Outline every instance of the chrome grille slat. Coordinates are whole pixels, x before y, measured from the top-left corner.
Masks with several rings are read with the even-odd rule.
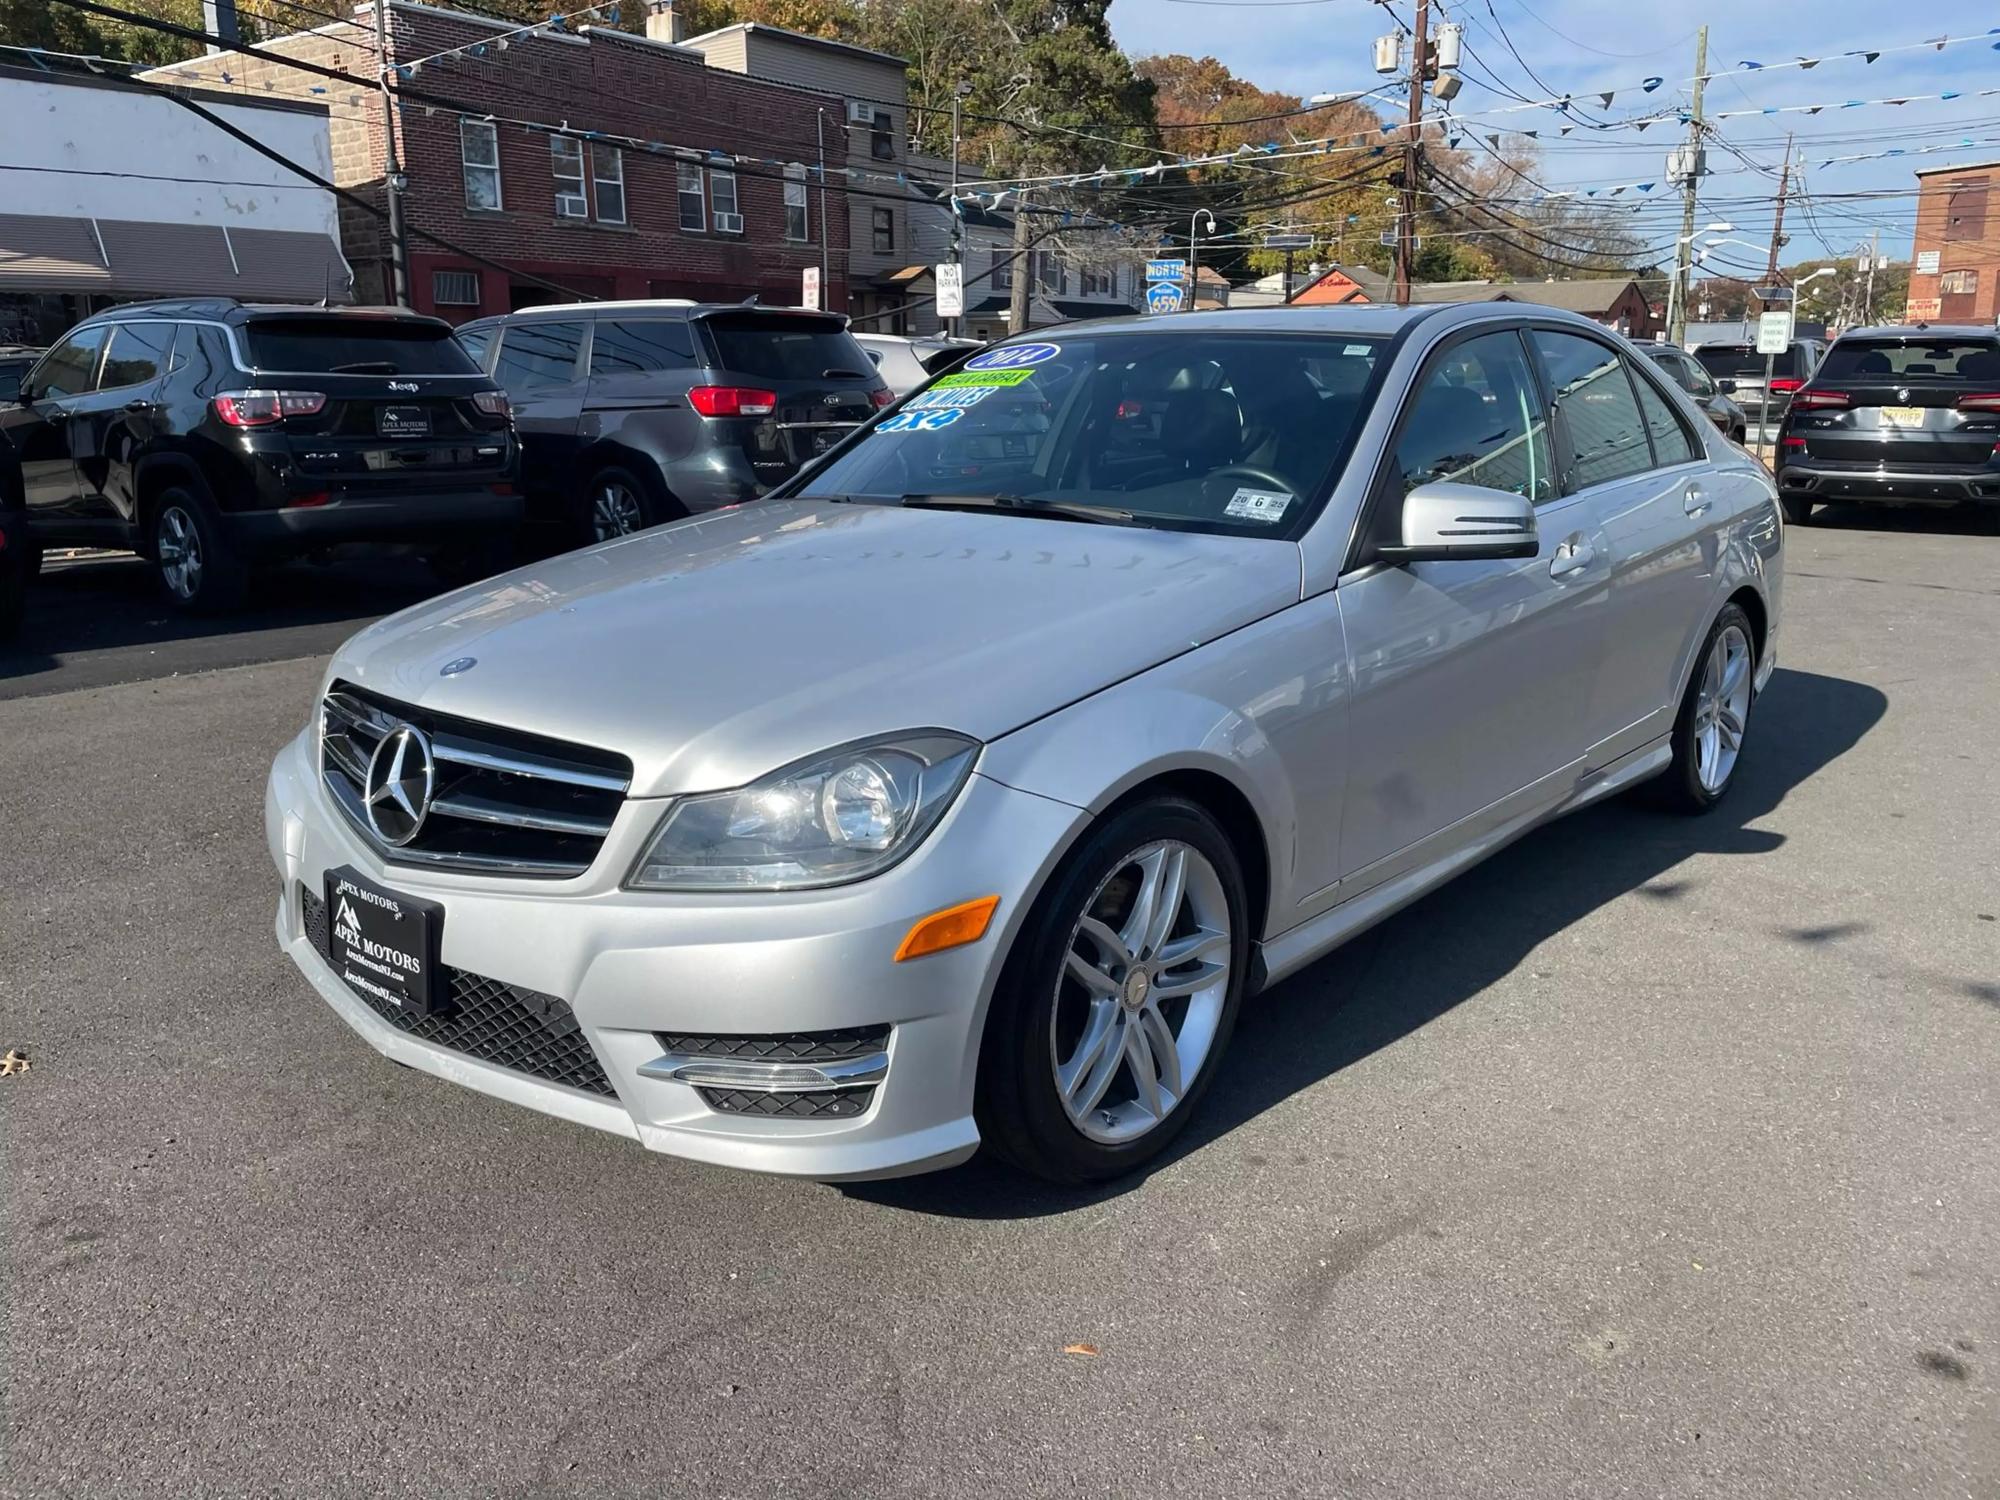
[[[386,861],[437,869],[532,878],[573,878],[588,873],[610,832],[631,780],[629,761],[598,750],[566,745],[519,731],[482,725],[385,700],[347,683],[336,683],[323,698],[320,728],[322,780],[337,807]],[[424,819],[409,844],[389,845],[373,832],[364,798],[369,765],[381,740],[406,723],[424,732],[436,766],[435,788]]]

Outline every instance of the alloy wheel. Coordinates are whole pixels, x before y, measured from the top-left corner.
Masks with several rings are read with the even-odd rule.
[[[1704,668],[1692,726],[1697,776],[1705,792],[1717,795],[1728,784],[1740,753],[1751,696],[1751,648],[1745,632],[1734,623],[1718,634],[1710,649]]]
[[[180,505],[168,505],[160,516],[156,541],[157,558],[162,578],[172,594],[183,601],[193,600],[200,591],[203,568],[203,558],[199,533],[192,517]]]
[[[1118,1146],[1142,1138],[1167,1118],[1191,1089],[1209,1058],[1224,1011],[1233,967],[1229,907],[1221,878],[1206,857],[1186,843],[1162,840],[1137,849],[1118,864],[1097,888],[1072,932],[1051,1018],[1050,1057],[1059,1098],[1073,1125],[1092,1141]]]
[[[604,541],[636,532],[645,525],[639,496],[620,479],[607,479],[599,483],[593,495],[591,519],[592,534],[595,541]]]

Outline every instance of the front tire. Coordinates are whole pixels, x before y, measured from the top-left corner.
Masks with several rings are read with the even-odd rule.
[[[586,491],[585,529],[589,543],[608,541],[678,518],[684,512],[658,498],[656,489],[625,468],[613,466],[599,471],[592,479]]]
[[[1230,1038],[1241,1000],[1252,937],[1241,865],[1225,834],[1204,808],[1180,798],[1163,797],[1128,807],[1088,833],[1046,889],[1015,942],[989,1015],[981,1058],[976,1111],[983,1139],[1002,1157],[1032,1175],[1069,1185],[1103,1181],[1131,1172],[1163,1151],[1186,1125],[1209,1085]]]
[[[1739,606],[1730,603],[1721,611],[1699,653],[1678,713],[1672,737],[1672,762],[1657,784],[1662,800],[1672,810],[1692,815],[1707,812],[1722,801],[1732,785],[1747,732],[1747,722],[1754,695],[1756,663],[1755,635],[1747,615]]]
[[[248,591],[248,573],[236,550],[223,535],[212,507],[188,489],[168,488],[156,500],[148,526],[147,539],[159,583],[170,604],[190,614],[218,613],[240,607]]]

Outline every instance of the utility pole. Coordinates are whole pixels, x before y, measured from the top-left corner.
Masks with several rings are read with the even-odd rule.
[[[1793,139],[1788,133],[1785,157],[1782,165],[1767,266],[1767,282],[1775,285],[1779,270],[1779,256],[1782,243],[1782,228],[1789,188],[1789,173]]]
[[[372,6],[377,52],[379,84],[385,140],[385,183],[392,295],[396,306],[410,307],[407,248],[403,222],[401,197],[405,180],[398,157],[395,103],[389,84],[390,68],[387,25],[388,0],[373,0]]]
[[[1012,272],[1009,302],[1009,332],[1017,334],[1027,330],[1031,295],[1033,290],[1035,258],[1029,249],[1031,242],[1026,201],[1018,198],[1013,217],[1012,247],[1014,258],[1011,263]]]
[[[951,195],[950,199],[951,233],[950,255],[951,263],[960,268],[960,285],[963,286],[963,221],[962,210],[958,200],[961,102],[971,89],[970,81],[961,78],[954,86],[952,101],[951,144]],[[951,320],[950,333],[955,337],[963,334],[963,320],[961,316]]]
[[[1874,296],[1873,292],[1875,273],[1879,259],[1879,229],[1871,232],[1865,283],[1864,304],[1858,319],[1860,326],[1872,325],[1874,318]]]
[[[823,310],[832,311],[828,240],[829,240],[826,195],[826,163],[824,133],[825,110],[822,106],[816,112],[816,130],[818,150],[819,196],[820,299]],[[848,267],[848,277],[853,278],[851,258],[843,263]],[[851,310],[853,303],[854,291],[850,285],[848,301]],[[843,145],[847,138],[843,131]]]
[[[1686,311],[1690,288],[1699,180],[1699,166],[1702,150],[1704,84],[1706,79],[1707,28],[1704,24],[1697,33],[1697,55],[1687,145],[1686,175],[1682,187],[1683,211],[1681,237],[1676,246],[1674,279],[1670,289],[1668,321],[1668,341],[1678,347],[1685,342]]]
[[[1421,131],[1424,103],[1424,89],[1430,70],[1428,32],[1429,0],[1415,0],[1413,39],[1406,132],[1395,247],[1394,300],[1398,306],[1408,306],[1411,296],[1411,278],[1416,251],[1415,238],[1416,191],[1422,153]]]

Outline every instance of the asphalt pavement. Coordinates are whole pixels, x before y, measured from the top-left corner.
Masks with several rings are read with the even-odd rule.
[[[0,1047],[27,1052],[30,1071],[0,1079],[4,1494],[859,1496],[1995,1496],[2000,1486],[2000,679],[2000,537],[1949,516],[1840,513],[1791,535],[1781,669],[1756,709],[1737,787],[1714,816],[1678,821],[1621,800],[1541,831],[1250,1006],[1205,1112],[1168,1161],[1142,1178],[1081,1196],[1036,1187],[982,1162],[935,1177],[837,1189],[684,1165],[391,1065],[351,1034],[277,955],[259,801],[267,759],[305,718],[325,647],[379,604],[254,633],[53,649],[30,695],[0,705]]]

